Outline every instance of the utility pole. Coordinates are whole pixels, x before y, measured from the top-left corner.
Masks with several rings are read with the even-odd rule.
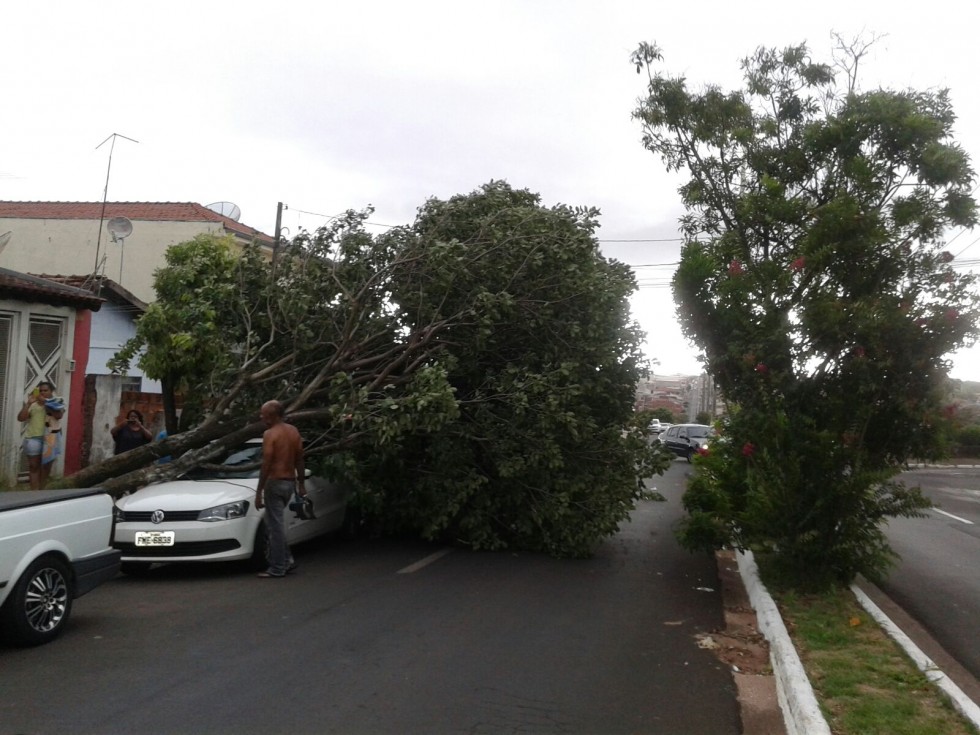
[[[288,205],[284,205],[282,202],[278,202],[273,246],[273,261],[275,261],[279,250],[282,226],[281,227],[282,217],[282,213],[284,209],[288,209]]]

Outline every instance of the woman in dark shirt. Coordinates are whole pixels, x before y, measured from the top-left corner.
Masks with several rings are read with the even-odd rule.
[[[138,410],[131,410],[127,415],[126,421],[122,422],[110,431],[115,443],[114,451],[115,455],[131,450],[152,442],[152,435],[143,424],[143,416]]]

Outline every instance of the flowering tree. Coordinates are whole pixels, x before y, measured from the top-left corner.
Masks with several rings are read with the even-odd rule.
[[[942,410],[947,353],[976,339],[978,307],[974,276],[956,274],[943,239],[948,227],[972,227],[978,218],[971,190],[974,174],[966,154],[951,140],[954,116],[947,92],[859,90],[856,69],[867,47],[838,41],[834,64],[814,63],[806,46],[758,51],[743,62],[745,89],[727,93],[715,87],[692,93],[683,81],[650,70],[662,57],[657,47],[643,43],[632,57],[638,72],[648,72],[648,92],[634,113],[643,126],[645,148],[660,156],[668,168],[690,175],[680,190],[687,212],[680,222],[686,241],[673,285],[678,316],[731,407],[725,435],[684,498],[689,515],[680,536],[688,546],[709,548],[725,544],[755,548],[774,575],[794,584],[815,587],[850,581],[858,572],[876,577],[886,570],[892,557],[879,524],[888,516],[917,514],[928,503],[917,489],[905,488],[894,479],[909,457],[930,457],[939,447],[935,427]]]

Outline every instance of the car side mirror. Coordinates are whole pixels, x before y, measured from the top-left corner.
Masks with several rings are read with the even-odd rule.
[[[312,475],[312,473],[310,469],[306,468],[304,471],[304,478],[309,479]]]

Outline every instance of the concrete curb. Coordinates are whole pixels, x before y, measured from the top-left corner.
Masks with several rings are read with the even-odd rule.
[[[808,678],[776,605],[774,601],[759,578],[758,569],[751,551],[736,553],[739,570],[751,603],[756,612],[759,628],[769,643],[771,661],[776,682],[777,695],[788,735],[831,735],[830,727],[823,716]]]
[[[936,685],[951,701],[956,710],[972,723],[974,727],[980,729],[980,707],[975,703],[952,681],[936,665],[857,585],[851,585],[850,589],[862,606],[886,632],[905,652],[932,683]]]

